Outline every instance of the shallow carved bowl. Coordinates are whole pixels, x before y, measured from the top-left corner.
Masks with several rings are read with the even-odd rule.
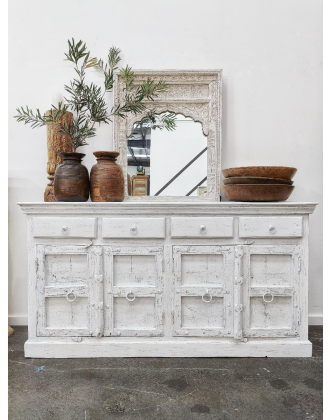
[[[253,202],[286,201],[291,194],[294,188],[292,185],[278,184],[232,184],[230,185],[225,185],[221,186],[227,199],[230,201]]]
[[[230,184],[281,184],[292,185],[293,183],[294,182],[288,179],[276,178],[257,177],[247,176],[242,176],[240,177],[234,177],[226,178],[222,181],[225,185]]]
[[[292,167],[274,166],[253,166],[249,167],[240,167],[224,169],[221,171],[226,178],[231,177],[249,176],[256,177],[268,177],[273,178],[292,179],[298,169]]]

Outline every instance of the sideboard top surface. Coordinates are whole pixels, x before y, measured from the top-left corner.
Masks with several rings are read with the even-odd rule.
[[[314,202],[214,202],[152,202],[148,201],[144,202],[127,202],[122,202],[64,202],[21,202],[17,203],[25,214],[108,214],[132,214],[136,215],[151,214],[207,214],[214,215],[229,214],[246,215],[251,214],[255,215],[274,214],[312,214],[315,208],[318,203]]]

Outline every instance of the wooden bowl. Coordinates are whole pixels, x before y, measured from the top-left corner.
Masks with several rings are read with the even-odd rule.
[[[230,184],[283,184],[292,185],[293,183],[294,182],[288,179],[276,178],[254,177],[247,176],[243,176],[241,177],[234,177],[226,178],[222,181],[225,185]]]
[[[242,167],[230,168],[222,170],[223,175],[227,178],[232,177],[248,176],[257,177],[268,177],[273,178],[292,179],[298,169],[292,167],[274,166],[252,166],[250,167]]]
[[[230,185],[225,185],[221,186],[222,190],[223,190],[226,197],[229,201],[256,202],[283,201],[287,200],[291,194],[295,186],[290,185],[280,184],[265,184],[267,185],[259,184],[232,184]]]

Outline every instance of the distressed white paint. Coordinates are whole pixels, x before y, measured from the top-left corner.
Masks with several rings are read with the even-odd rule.
[[[301,308],[307,306],[307,297],[302,294],[299,286],[307,281],[301,272],[301,248],[297,245],[252,245],[247,247],[245,252],[246,274],[243,284],[245,298],[244,329],[245,336],[260,337],[298,336],[302,333],[299,328],[301,322],[299,315]],[[277,271],[275,263],[278,267]]]
[[[162,80],[166,82],[169,90],[158,94],[157,99],[144,101],[146,109],[143,113],[135,115],[131,112],[125,119],[114,115],[113,129],[114,149],[119,152],[118,162],[124,171],[125,189],[125,200],[141,201],[141,197],[135,196],[128,196],[127,187],[127,139],[131,134],[134,123],[142,120],[151,110],[155,110],[158,114],[168,111],[181,114],[202,124],[203,133],[207,138],[207,196],[176,196],[168,197],[160,195],[143,197],[142,201],[197,201],[220,201],[221,150],[222,102],[222,70],[139,70],[134,71],[136,83],[142,83],[150,78],[156,81]],[[114,105],[122,103],[125,95],[124,82],[116,72],[114,88]]]
[[[45,217],[36,217],[33,221],[33,233],[35,237],[71,237],[94,238],[96,237],[96,218],[76,218],[72,217],[68,218],[64,217],[51,217],[53,218]]]
[[[54,203],[22,203],[21,207],[28,216],[29,294],[29,339],[25,346],[27,357],[188,356],[200,357],[223,356],[311,356],[311,344],[307,341],[308,255],[308,216],[314,209],[316,203],[219,203],[139,203],[138,209],[140,217],[135,219],[136,203],[117,203]],[[82,220],[95,218],[97,236],[92,242],[82,237],[34,237],[34,221],[40,218],[54,219],[78,218]],[[284,219],[290,233],[295,229],[297,219],[303,218],[302,236],[274,237],[255,237],[252,242],[239,237],[239,219],[248,215],[253,219]],[[186,236],[175,238],[171,235],[172,220],[190,221],[195,219],[216,227],[219,221],[230,221],[225,226],[231,226],[231,237]],[[103,236],[104,219],[108,219],[115,225],[117,220],[138,221],[143,226],[154,226],[148,222],[160,219],[164,237],[155,236],[153,231],[145,237],[122,237],[122,229],[110,239]]]
[[[233,260],[233,247],[211,246],[204,245],[200,246],[173,246],[173,258],[174,262],[173,271],[174,288],[173,293],[173,336],[202,336],[209,337],[216,336],[221,337],[232,336],[231,326],[232,322],[231,314],[227,314],[227,309],[231,308],[232,281],[234,265]]]
[[[267,357],[312,357],[312,344],[308,341],[297,341],[290,338],[274,340],[250,340],[246,343],[230,339],[210,339],[204,340],[200,338],[188,339],[181,338],[177,340],[137,338],[133,339],[117,338],[109,338],[105,337],[101,339],[91,338],[82,338],[80,342],[66,339],[49,340],[41,339],[29,340],[24,344],[25,357],[42,358],[79,358],[102,357]]]
[[[163,274],[164,266],[163,247],[138,246],[134,247],[122,246],[105,246],[105,309],[105,336],[163,336]]]
[[[248,237],[252,238],[263,237],[302,237],[302,218],[300,217],[295,218],[277,217],[239,217],[239,237]]]
[[[184,217],[171,217],[171,238],[201,238],[205,237],[210,238],[220,238],[233,237],[233,217],[212,217],[188,217],[190,218]]]
[[[105,238],[165,238],[165,218],[110,218],[104,217],[106,218],[102,218],[102,237]]]

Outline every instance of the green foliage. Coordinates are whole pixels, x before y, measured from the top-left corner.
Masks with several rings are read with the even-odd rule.
[[[14,118],[27,124],[31,124],[32,128],[40,127],[48,123],[60,125],[59,132],[70,136],[74,152],[78,147],[89,144],[85,141],[96,135],[95,123],[109,123],[114,115],[125,119],[129,113],[140,114],[147,108],[142,101],[146,99],[152,100],[162,92],[166,91],[168,87],[164,81],[156,82],[150,79],[139,85],[134,85],[134,72],[130,66],[120,69],[120,76],[124,82],[124,101],[116,106],[112,106],[110,113],[104,98],[105,93],[112,91],[114,83],[114,73],[118,68],[120,60],[120,50],[113,46],[109,49],[108,59],[106,65],[101,59],[91,58],[85,43],[81,40],[76,44],[73,38],[71,43],[68,39],[68,53],[65,53],[66,60],[72,62],[77,76],[64,88],[68,95],[64,99],[64,104],[52,105],[50,115],[41,115],[38,108],[35,113],[26,106],[26,110],[22,107],[17,109],[18,114]],[[85,81],[85,70],[93,67],[102,71],[104,76],[104,90],[92,82],[88,85]],[[61,118],[70,110],[73,114],[73,122],[68,124],[62,123]],[[164,128],[175,127],[169,118],[160,122],[158,128]],[[147,115],[152,123],[157,125],[153,110]]]

